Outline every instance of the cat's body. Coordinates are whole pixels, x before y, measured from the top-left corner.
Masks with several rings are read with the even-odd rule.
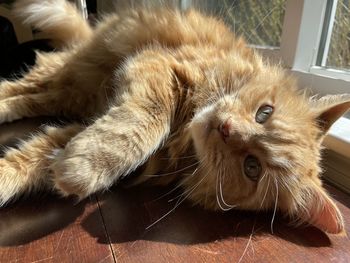
[[[65,195],[74,194],[82,198],[110,186],[117,180],[145,164],[142,178],[158,177],[168,181],[177,180],[184,190],[183,196],[210,209],[279,209],[297,219],[311,223],[328,232],[339,233],[344,229],[340,213],[321,186],[319,162],[322,138],[332,123],[350,107],[350,97],[337,96],[311,101],[297,91],[295,82],[284,74],[282,69],[263,63],[262,59],[245,45],[244,41],[236,38],[222,22],[193,11],[182,13],[165,9],[155,10],[132,10],[108,17],[94,30],[78,15],[72,6],[64,1],[45,1],[31,0],[18,2],[17,10],[28,22],[52,35],[56,45],[63,47],[61,52],[38,55],[36,66],[22,79],[12,82],[4,81],[0,83],[0,117],[2,122],[40,115],[65,115],[83,120],[88,126],[75,124],[60,128],[51,127],[22,145],[18,150],[10,149],[0,161],[0,204],[6,203],[14,197],[31,189],[53,188]],[[32,10],[41,10],[40,17]]]

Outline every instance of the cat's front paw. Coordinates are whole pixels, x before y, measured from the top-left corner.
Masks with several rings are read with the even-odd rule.
[[[68,154],[65,150],[60,150],[55,153],[55,159],[51,167],[53,174],[54,187],[64,196],[75,195],[82,199],[98,191],[106,189],[110,184],[110,172],[99,165],[96,165],[96,161],[92,156],[87,153],[83,154],[76,154],[72,153]]]

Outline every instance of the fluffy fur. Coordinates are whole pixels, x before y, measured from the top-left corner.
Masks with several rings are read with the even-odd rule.
[[[65,195],[73,194],[83,198],[95,192],[106,189],[120,178],[127,175],[144,164],[143,174],[138,180],[161,180],[166,183],[176,180],[183,190],[182,197],[210,209],[227,210],[233,208],[253,210],[278,209],[298,222],[307,222],[329,233],[341,233],[345,228],[339,210],[323,188],[320,178],[320,154],[322,141],[331,124],[350,108],[350,95],[340,95],[309,99],[297,89],[295,81],[280,68],[264,62],[260,56],[248,48],[243,40],[235,37],[221,21],[192,10],[183,13],[173,10],[130,10],[107,17],[93,29],[79,16],[73,6],[63,0],[24,0],[17,3],[16,11],[30,24],[51,34],[52,39],[61,47],[61,51],[48,54],[38,54],[36,65],[24,78],[12,82],[4,81],[0,83],[0,122],[41,115],[64,115],[82,120],[89,125],[75,124],[60,128],[50,127],[22,144],[19,149],[10,149],[0,161],[0,204],[4,204],[15,197],[32,189],[51,188]],[[256,182],[245,176],[243,164],[247,155],[254,155],[262,164],[262,172]],[[257,123],[254,118],[261,105],[273,105],[274,112],[265,123]],[[220,129],[227,122],[224,139]]]

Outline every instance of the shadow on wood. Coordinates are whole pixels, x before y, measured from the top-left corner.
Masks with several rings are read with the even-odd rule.
[[[218,212],[206,211],[197,206],[192,207],[187,201],[183,203],[157,223],[153,225],[151,225],[174,208],[176,201],[168,202],[174,195],[166,197],[156,200],[162,193],[162,190],[165,194],[169,189],[163,188],[163,189],[148,187],[144,188],[140,187],[125,189],[121,187],[115,187],[112,194],[99,195],[100,207],[111,243],[120,243],[141,240],[172,243],[185,245],[207,243],[219,240],[243,237],[249,237],[253,233],[253,237],[270,234],[271,228],[272,213],[260,213],[240,211]],[[272,227],[274,236],[284,239],[299,245],[310,247],[322,247],[331,245],[330,240],[326,234],[319,230],[313,227],[303,227],[295,228],[287,226],[288,222],[277,215]],[[83,227],[100,242],[105,239],[99,237],[93,230],[92,222],[87,218],[83,223]],[[96,211],[93,213],[99,213],[100,211]]]

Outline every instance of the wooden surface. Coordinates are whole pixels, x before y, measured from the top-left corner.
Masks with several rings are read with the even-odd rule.
[[[77,205],[73,199],[60,199],[54,195],[44,194],[28,197],[0,209],[0,262],[142,262],[281,262],[350,262],[350,239],[344,236],[327,235],[313,227],[301,227],[296,229],[287,225],[287,222],[278,215],[273,224],[273,235],[271,231],[271,212],[262,214],[234,211],[219,213],[204,211],[185,202],[156,224],[150,226],[174,207],[177,201],[171,201],[178,193],[158,198],[172,188],[159,188],[143,187],[125,188],[117,186],[107,193],[95,195]],[[336,199],[347,223],[347,232],[350,233],[350,197],[332,187],[328,188]],[[13,130],[31,130],[30,125],[22,122],[0,127],[0,140],[11,142],[9,133],[18,136]]]

